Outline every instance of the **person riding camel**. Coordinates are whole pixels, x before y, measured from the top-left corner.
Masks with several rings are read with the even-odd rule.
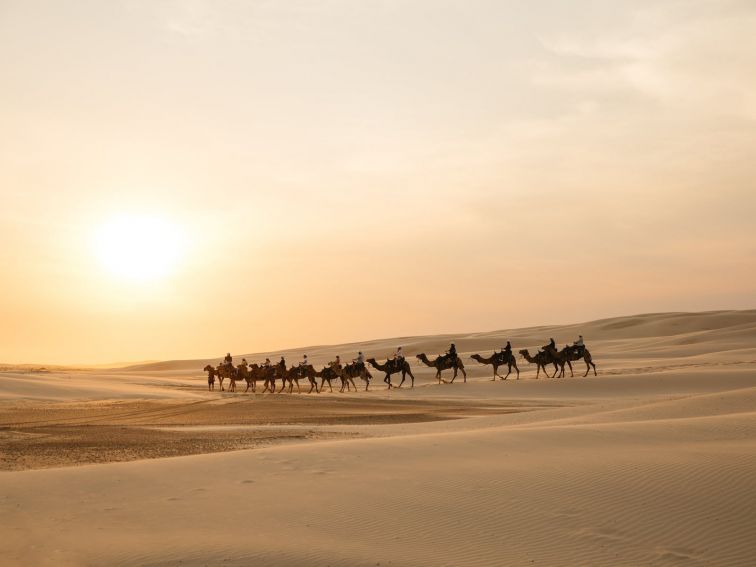
[[[582,356],[585,349],[585,347],[584,340],[582,335],[579,335],[578,339],[573,343],[573,347],[575,347],[575,349],[576,353],[580,356]]]
[[[457,366],[457,361],[458,359],[457,354],[456,347],[454,343],[451,343],[450,347],[446,353],[447,358],[452,362],[455,367]]]
[[[555,341],[553,338],[550,338],[550,342],[542,347],[540,348],[544,351],[548,351],[549,348],[553,348],[555,350],[557,349]]]
[[[229,367],[232,367],[233,365],[233,360],[231,355],[229,354],[228,352],[224,358],[224,364]]]
[[[243,357],[241,364],[240,363],[240,368],[244,368],[244,369],[248,368],[248,364],[245,357],[244,359]]]
[[[365,367],[365,356],[362,351],[359,351],[358,354],[357,358],[351,361],[355,364],[355,368],[360,371],[364,369]]]
[[[334,370],[337,370],[341,368],[341,362],[340,357],[338,354],[333,362],[332,360],[329,364],[330,368]]]
[[[286,363],[283,355],[281,358],[277,366],[280,372],[285,372],[286,370]]]
[[[268,368],[271,366],[271,362],[269,358],[266,357],[264,364],[263,362],[263,367]]]
[[[506,361],[509,360],[512,353],[512,349],[510,341],[507,341],[506,346],[501,349],[501,356],[502,360]]]
[[[402,346],[399,346],[396,351],[393,358],[394,362],[396,368],[402,368],[404,363],[405,359],[404,352]]]

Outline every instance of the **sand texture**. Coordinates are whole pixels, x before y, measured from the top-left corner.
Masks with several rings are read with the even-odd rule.
[[[755,565],[756,556],[756,310],[690,314],[651,314],[557,327],[544,327],[453,336],[403,338],[287,351],[291,363],[306,351],[317,367],[337,354],[349,359],[360,347],[381,360],[401,343],[411,358],[417,387],[386,391],[376,370],[370,392],[294,394],[207,393],[204,360],[151,363],[119,369],[3,368],[0,372],[0,565],[329,565],[333,566],[634,565]],[[598,367],[598,376],[582,377],[586,366],[575,362],[575,377],[535,379],[535,368],[518,357],[521,380],[491,381],[492,369],[468,358],[473,352],[487,355],[509,338],[515,349],[535,349],[553,336],[562,344],[583,333]],[[439,354],[454,339],[469,371],[467,381],[437,385],[432,369],[419,365],[415,353]]]

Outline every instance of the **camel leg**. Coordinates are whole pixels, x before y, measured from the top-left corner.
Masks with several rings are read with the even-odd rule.
[[[391,382],[391,378],[389,373],[387,373],[384,379],[384,382],[387,383],[388,387],[388,389],[390,389],[394,386],[393,385]]]
[[[515,379],[519,380],[520,378],[520,372],[518,367],[515,361],[513,364],[513,365],[515,369],[517,374],[517,378]]]
[[[572,366],[570,361],[568,359],[567,363],[571,372],[571,377],[574,377],[574,374]]]
[[[507,378],[511,373],[511,364],[508,365],[508,370],[507,375],[502,379],[504,380],[508,379]]]
[[[411,380],[411,388],[414,388],[414,378],[415,380],[413,373],[410,371],[412,370],[409,370],[407,371],[410,376]]]
[[[349,382],[351,382],[351,383],[354,388],[355,392],[357,392],[357,388],[355,383],[352,377],[350,377],[352,376],[348,377]]]
[[[402,374],[402,378],[399,385],[398,384],[398,388],[401,388],[405,381],[406,377],[406,374],[403,370]]]
[[[463,374],[463,383],[466,383],[466,377],[467,379],[466,370],[463,368],[465,367],[460,367],[460,369]]]

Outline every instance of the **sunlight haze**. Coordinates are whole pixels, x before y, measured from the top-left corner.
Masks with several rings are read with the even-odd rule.
[[[744,1],[516,2],[512,1],[60,2],[0,0],[0,259],[4,268],[0,299],[0,362],[79,363],[189,358],[410,335],[480,331],[581,321],[643,312],[751,308],[756,307],[756,3]]]

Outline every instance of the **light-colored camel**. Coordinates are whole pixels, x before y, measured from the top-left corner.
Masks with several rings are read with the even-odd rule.
[[[586,378],[592,366],[595,375],[597,375],[595,364],[592,361],[592,357],[587,348],[584,347],[581,355],[577,346],[569,345],[564,347],[560,352],[548,345],[545,350],[560,367],[560,377],[564,377],[565,373],[564,367],[566,363],[571,371],[571,376],[574,377],[574,374],[571,362],[583,359],[586,364],[586,373],[582,376]]]
[[[544,352],[539,352],[534,356],[530,356],[528,349],[521,349],[519,352],[527,362],[537,364],[537,374],[536,378],[538,380],[541,368],[543,368],[544,372],[547,377],[554,377],[558,370],[558,366],[548,354]],[[546,367],[549,364],[553,364],[555,369],[553,376],[549,376]]]
[[[435,360],[431,361],[423,352],[415,356],[427,366],[435,368],[437,372],[436,377],[439,383],[453,383],[457,376],[460,370],[463,374],[465,384],[466,382],[466,372],[461,359],[458,355],[454,361],[447,356],[438,356]],[[454,373],[451,382],[442,379],[441,372],[448,369],[453,369]]]
[[[394,359],[390,359],[382,364],[377,362],[375,358],[370,358],[366,361],[373,366],[377,370],[385,373],[384,381],[390,390],[394,386],[391,381],[391,375],[397,373],[402,373],[402,379],[398,387],[401,387],[405,380],[408,373],[411,380],[411,387],[414,387],[414,375],[412,374],[410,366],[406,359],[402,359],[400,363]]]
[[[203,369],[203,371],[207,372],[208,376],[208,390],[213,392],[215,383],[216,369],[210,365],[206,365]]]
[[[495,381],[497,375],[501,380],[506,380],[511,373],[513,366],[517,373],[517,379],[518,381],[520,372],[513,354],[504,352],[495,352],[491,357],[486,358],[478,354],[471,355],[471,359],[475,360],[480,363],[486,365],[492,365],[494,374],[491,381]],[[506,364],[508,367],[508,371],[507,375],[503,377],[498,374],[498,368]]]

